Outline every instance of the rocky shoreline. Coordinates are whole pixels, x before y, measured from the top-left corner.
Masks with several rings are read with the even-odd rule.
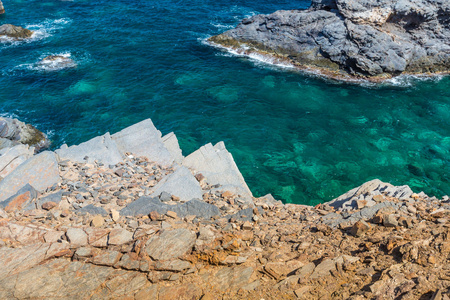
[[[112,135],[108,133],[76,146],[63,146],[54,152],[46,151],[36,154],[31,151],[21,163],[13,166],[0,182],[0,260],[3,266],[0,272],[0,299],[11,299],[293,299],[448,299],[450,284],[450,241],[449,228],[450,204],[447,196],[441,199],[414,192],[407,186],[396,187],[378,180],[368,182],[331,201],[314,207],[281,203],[269,195],[258,198],[253,197],[233,159],[222,142],[215,145],[208,144],[184,158],[173,133],[162,136],[149,119]],[[17,160],[13,156],[1,154],[0,165]],[[9,145],[2,149],[10,149],[18,146]]]
[[[423,0],[417,1],[407,0],[399,2],[388,0],[379,1],[371,0],[358,1],[342,0],[314,0],[309,10],[278,11],[269,15],[257,15],[244,20],[235,28],[210,38],[209,42],[245,55],[259,54],[276,62],[281,62],[331,78],[340,80],[353,81],[362,79],[374,82],[380,82],[403,74],[429,76],[439,74],[448,74],[450,70],[450,7],[448,1],[439,1]]]

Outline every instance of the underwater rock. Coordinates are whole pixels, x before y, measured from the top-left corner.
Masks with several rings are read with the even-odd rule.
[[[278,11],[269,15],[257,15],[244,20],[235,28],[208,39],[214,44],[246,54],[256,53],[287,62],[303,69],[313,70],[328,77],[347,80],[362,78],[374,81],[380,81],[402,74],[425,74],[450,73],[450,2],[443,0],[396,1],[388,0],[364,0],[360,1],[344,0],[313,0],[310,9],[303,10]]]
[[[0,37],[3,37],[1,36],[17,39],[22,39],[29,38],[32,36],[33,32],[27,29],[17,26],[10,24],[5,24],[0,26]]]

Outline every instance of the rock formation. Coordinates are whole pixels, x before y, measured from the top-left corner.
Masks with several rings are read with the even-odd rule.
[[[450,2],[446,0],[405,0],[401,1],[383,0],[313,0],[311,7],[307,10],[278,11],[269,15],[259,15],[243,20],[236,28],[208,39],[213,43],[248,54],[255,52],[282,61],[290,63],[300,68],[312,70],[329,77],[347,80],[361,78],[378,81],[402,74],[429,74],[448,73],[450,69]]]
[[[0,151],[5,151],[12,146],[20,144],[27,145],[34,148],[33,150],[36,152],[49,147],[50,143],[45,134],[40,131],[30,124],[26,124],[16,119],[8,118],[4,118],[0,117]]]
[[[68,68],[73,68],[77,66],[76,62],[75,61],[68,57],[60,55],[51,55],[46,57],[39,62],[39,66],[43,67],[48,70],[58,70]]]
[[[17,39],[22,39],[29,38],[32,36],[33,32],[27,29],[23,28],[19,26],[15,26],[10,24],[5,24],[0,26],[0,38],[5,37]]]
[[[207,145],[184,158],[173,133],[162,136],[149,119],[111,135],[109,133],[76,146],[64,146],[55,153],[48,151],[29,157],[9,172],[0,183],[0,299],[301,299],[448,299],[450,284],[449,200],[447,196],[442,199],[414,193],[406,186],[397,187],[377,180],[370,181],[332,201],[312,207],[303,205],[283,204],[269,196],[254,199],[225,144]]]
[[[2,3],[2,1],[0,1],[0,14],[6,13],[5,12],[5,11],[4,7]]]

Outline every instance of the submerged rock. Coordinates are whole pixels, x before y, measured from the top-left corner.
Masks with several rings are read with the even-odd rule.
[[[443,0],[396,1],[388,0],[377,1],[373,0],[354,1],[346,0],[314,0],[309,10],[278,11],[269,15],[258,15],[242,21],[236,28],[208,39],[213,43],[249,54],[256,53],[273,57],[305,69],[312,69],[326,76],[341,79],[365,78],[375,82],[402,74],[414,74],[449,73],[450,66],[450,2]]]
[[[0,37],[7,37],[17,39],[22,39],[29,38],[32,36],[33,32],[30,30],[17,26],[10,24],[5,24],[0,26]],[[1,4],[0,7],[2,7]]]
[[[39,66],[46,68],[44,69],[53,70],[57,70],[67,68],[73,68],[77,66],[77,65],[74,60],[66,56],[60,55],[51,55],[46,57],[39,62]]]
[[[10,140],[13,143],[4,142],[6,143],[0,143],[0,149],[7,147],[9,148],[15,145],[22,144],[28,145],[35,148],[36,152],[49,147],[50,143],[45,134],[40,131],[30,124],[26,124],[16,119],[6,118],[0,118],[0,139]]]

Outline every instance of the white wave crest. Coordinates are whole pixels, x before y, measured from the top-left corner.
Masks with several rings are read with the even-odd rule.
[[[30,38],[22,39],[17,39],[6,37],[0,37],[0,45],[1,43],[0,49],[5,48],[14,47],[25,43],[29,43],[45,39],[52,35],[56,31],[62,29],[72,22],[72,20],[68,18],[57,19],[53,20],[47,19],[43,22],[39,24],[28,24],[23,27],[30,30],[34,32]]]

